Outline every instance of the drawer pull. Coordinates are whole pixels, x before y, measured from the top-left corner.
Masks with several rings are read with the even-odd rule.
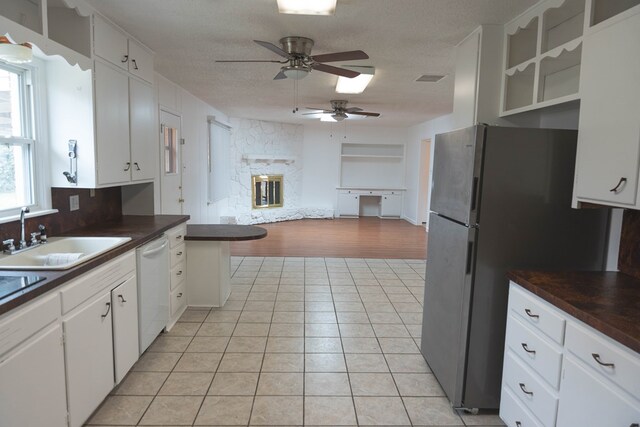
[[[517,421],[515,422],[516,426],[517,427],[521,427],[522,425],[523,424],[519,421]]]
[[[633,423],[628,427],[640,427],[640,424],[638,423]]]
[[[122,303],[126,303],[127,302],[124,298],[122,294],[121,296],[119,293],[118,298],[120,298],[120,299]]]
[[[183,294],[184,293],[178,293],[177,296],[177,298],[181,298]]]
[[[592,356],[596,362],[602,366],[613,368],[615,368],[615,364],[613,363],[606,363],[601,361],[600,359],[600,355],[596,353],[592,353]]]
[[[178,271],[176,274],[177,276],[181,276],[183,272],[182,270]]]
[[[180,240],[184,237],[181,235],[177,235],[176,238],[176,240]]]
[[[534,350],[529,349],[527,343],[521,343],[522,348],[528,353],[532,354],[536,354],[536,351]]]
[[[621,177],[617,185],[613,188],[608,191],[615,193],[616,195],[619,191],[619,189],[627,180],[627,178],[623,177]]]
[[[524,393],[528,395],[533,396],[534,393],[527,390],[524,383],[519,383],[519,386],[520,388],[523,392]]]
[[[177,253],[177,256],[180,256],[184,253],[181,251]]]
[[[536,314],[532,314],[532,312],[529,308],[525,309],[525,313],[531,318],[533,318],[538,319],[540,316]]]
[[[103,319],[107,317],[111,309],[111,303],[107,302],[106,304],[107,308],[107,312],[104,314],[100,316],[103,318]]]

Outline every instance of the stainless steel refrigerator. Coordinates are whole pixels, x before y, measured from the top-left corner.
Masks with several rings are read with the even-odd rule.
[[[608,209],[571,209],[577,135],[576,131],[512,128],[480,125],[435,136],[431,208],[429,227],[421,352],[455,408],[499,408],[505,330],[507,313],[508,281],[505,273],[510,269],[585,270],[603,270],[609,215]]]

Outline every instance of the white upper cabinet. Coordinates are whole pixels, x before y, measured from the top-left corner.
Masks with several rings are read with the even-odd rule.
[[[94,14],[94,54],[99,57],[115,65],[148,82],[153,83],[153,55],[144,47],[136,41],[128,37],[118,29],[99,16]]]
[[[640,51],[635,44],[640,38],[640,12],[625,19],[608,25],[604,23],[585,37],[584,44],[581,86],[582,97],[580,111],[576,176],[574,195],[574,205],[585,202],[615,206],[640,208],[640,200],[638,196],[638,182],[640,143],[640,87],[638,80],[640,73]]]
[[[129,102],[131,158],[131,180],[136,181],[149,180],[154,179],[158,166],[158,140],[156,131],[157,129],[155,116],[156,106],[154,102],[154,92],[153,87],[137,80],[133,79],[129,79]]]

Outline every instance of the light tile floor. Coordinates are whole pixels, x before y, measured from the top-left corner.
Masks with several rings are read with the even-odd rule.
[[[287,425],[348,426],[365,425],[462,426],[503,425],[496,415],[461,415],[452,410],[441,388],[419,352],[425,264],[424,260],[315,258],[232,257],[232,293],[222,309],[188,309],[171,331],[160,335],[123,381],[104,402],[87,423],[92,426],[125,425],[203,426],[230,425],[282,426]]]

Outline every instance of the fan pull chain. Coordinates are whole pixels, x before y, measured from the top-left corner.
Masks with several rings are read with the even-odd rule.
[[[293,92],[293,108],[292,113],[296,114],[295,113],[299,111],[298,104],[298,80],[294,79],[293,82],[294,87]]]

